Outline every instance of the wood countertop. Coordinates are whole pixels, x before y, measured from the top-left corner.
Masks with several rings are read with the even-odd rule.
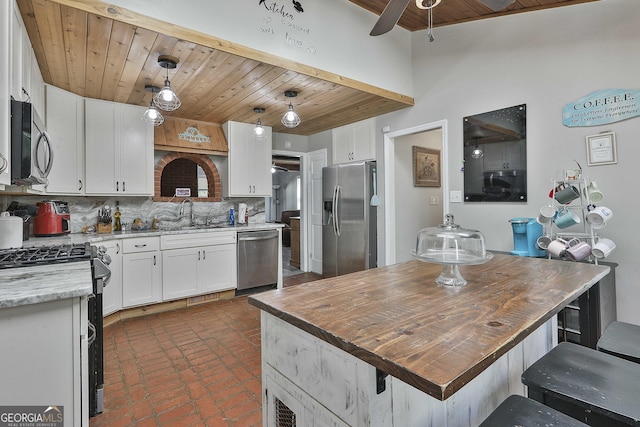
[[[609,272],[608,266],[536,258],[497,255],[484,265],[460,266],[460,272],[468,282],[467,287],[455,288],[436,285],[434,280],[441,272],[441,265],[411,261],[261,293],[249,297],[250,303],[440,400],[447,399]]]

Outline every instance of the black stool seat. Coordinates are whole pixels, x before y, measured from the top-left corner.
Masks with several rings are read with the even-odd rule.
[[[636,363],[640,363],[640,326],[632,324],[616,321],[612,321],[605,330],[597,344],[597,349],[603,352],[629,360]]]
[[[511,395],[494,410],[483,422],[479,427],[520,427],[524,426],[529,427],[586,427],[587,425],[549,407],[530,399],[517,395]]]
[[[566,342],[562,342],[527,369],[522,376],[522,381],[528,388],[529,397],[586,423],[591,426],[600,426],[607,427],[631,425],[640,427],[640,365],[586,347]]]

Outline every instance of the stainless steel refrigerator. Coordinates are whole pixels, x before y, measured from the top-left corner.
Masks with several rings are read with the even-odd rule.
[[[322,258],[323,268],[322,273],[324,277],[331,277],[377,267],[377,201],[375,190],[376,162],[361,162],[323,168],[323,217],[322,240]]]

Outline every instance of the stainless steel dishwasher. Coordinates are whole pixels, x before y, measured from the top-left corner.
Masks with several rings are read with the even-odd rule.
[[[236,294],[244,294],[256,291],[261,287],[268,288],[276,288],[278,277],[278,230],[262,230],[260,231],[243,231],[237,233],[237,264],[238,284]]]

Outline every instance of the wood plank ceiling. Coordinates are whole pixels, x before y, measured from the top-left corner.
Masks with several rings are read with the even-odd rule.
[[[309,135],[339,126],[412,106],[414,101],[411,97],[389,91],[280,58],[162,22],[95,0],[17,0],[45,82],[86,97],[144,106],[150,104],[152,94],[144,89],[145,85],[162,86],[167,72],[156,63],[160,55],[170,55],[179,59],[177,68],[168,72],[171,85],[181,98],[182,105],[177,111],[162,113],[168,116],[218,123],[230,120],[249,123],[258,120],[253,107],[266,108],[261,118],[263,124],[272,127],[274,132]],[[496,16],[475,0],[445,0],[434,11],[434,20],[437,24]],[[518,12],[593,0],[519,0],[508,8]],[[297,90],[299,95],[291,100],[303,121],[297,128],[288,129],[279,122],[290,101],[283,94],[288,90]],[[413,4],[406,11],[399,24],[412,31],[424,28],[423,12]],[[350,0],[356,4],[379,15],[386,4],[386,0]]]

